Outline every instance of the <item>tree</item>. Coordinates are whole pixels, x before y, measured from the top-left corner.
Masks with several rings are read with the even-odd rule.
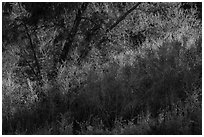
[[[98,41],[94,41],[98,46],[106,41],[105,35],[121,22],[127,15],[137,7],[141,3],[138,3],[132,8],[125,13],[114,22],[108,27],[102,28],[106,25],[104,20],[107,15],[101,11],[101,13],[95,11],[90,17],[86,17],[84,13],[90,14],[87,8],[90,3],[69,3],[65,4],[61,3],[5,3],[3,7],[4,9],[5,20],[12,22],[12,24],[3,23],[7,29],[11,34],[6,34],[7,30],[3,35],[7,36],[10,35],[14,35],[10,38],[14,40],[8,40],[4,37],[4,42],[11,42],[17,40],[21,42],[28,41],[26,44],[26,48],[20,47],[24,54],[21,58],[24,60],[24,64],[21,63],[18,65],[29,66],[29,71],[30,75],[35,75],[39,82],[42,78],[42,66],[41,57],[45,59],[40,51],[43,47],[40,42],[44,42],[44,45],[52,43],[53,54],[53,68],[51,68],[50,77],[53,77],[57,72],[56,67],[58,63],[62,63],[66,61],[71,49],[73,50],[77,44],[79,45],[83,45],[80,56],[79,61],[87,55],[91,48],[90,44],[93,40],[98,34]],[[55,37],[49,39],[48,43],[45,43],[45,41],[40,41],[38,34],[42,31],[42,29],[50,30],[50,33],[52,33],[54,28],[57,34],[50,37]],[[74,16],[73,23],[64,21],[68,18],[62,16]],[[79,44],[75,39],[76,37],[82,35],[83,39]],[[30,59],[26,59],[24,56],[28,56],[23,52],[28,52]],[[11,10],[16,14],[13,18],[11,15]],[[15,32],[19,30],[19,34]],[[88,28],[82,28],[86,26]],[[47,26],[44,25],[47,24]]]

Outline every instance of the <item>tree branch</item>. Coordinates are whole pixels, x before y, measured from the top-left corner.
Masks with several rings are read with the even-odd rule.
[[[77,12],[73,27],[72,28],[70,32],[64,45],[64,49],[63,47],[62,52],[60,56],[59,62],[62,63],[66,60],[69,50],[73,43],[74,38],[78,30],[78,28],[80,24],[82,17],[82,15],[85,11],[88,5],[88,3],[83,3],[80,9],[78,9],[78,12]]]
[[[26,22],[22,22],[23,26],[25,27],[25,31],[30,44],[31,49],[33,53],[34,58],[36,66],[37,66],[37,73],[38,77],[36,78],[38,78],[38,82],[42,83],[41,82],[42,79],[41,74],[40,65],[37,57],[34,45],[31,37],[28,31],[29,31],[29,30],[26,24],[24,23]],[[22,11],[21,6],[18,2],[19,9]]]
[[[101,44],[107,40],[109,39],[106,38],[106,34],[109,32],[118,25],[121,21],[125,19],[125,17],[138,7],[141,3],[142,2],[138,2],[137,4],[130,9],[123,15],[116,20],[115,23],[112,24],[105,32],[103,36],[96,45],[97,45],[99,48]]]
[[[113,29],[115,27],[123,20],[125,19],[125,17],[138,7],[141,3],[142,2],[138,2],[137,4],[130,9],[123,15],[117,19],[117,21],[110,26],[106,31],[106,33],[107,33]]]

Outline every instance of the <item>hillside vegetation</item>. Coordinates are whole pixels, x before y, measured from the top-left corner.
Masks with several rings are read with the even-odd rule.
[[[189,135],[202,135],[202,3],[3,3],[2,22],[2,102],[2,134],[8,134],[62,135],[79,134],[90,135],[94,134],[123,135],[131,134],[138,135]]]

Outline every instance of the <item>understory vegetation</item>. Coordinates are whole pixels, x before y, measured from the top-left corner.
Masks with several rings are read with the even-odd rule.
[[[3,21],[2,71],[2,134],[66,135],[78,134],[83,135],[130,135],[198,135],[202,134],[202,26],[202,16],[198,5],[190,3],[67,3],[3,3]],[[136,5],[134,10],[129,10],[134,5]],[[90,20],[94,20],[93,24]]]

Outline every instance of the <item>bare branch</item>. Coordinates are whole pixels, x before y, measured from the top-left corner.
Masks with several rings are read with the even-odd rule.
[[[142,2],[138,2],[138,3],[126,12],[125,14],[118,18],[116,22],[109,27],[106,31],[106,33],[110,31],[115,27],[123,20],[125,19],[125,17],[138,7],[141,3]]]
[[[78,12],[77,12],[73,27],[72,28],[70,32],[64,45],[64,47],[60,56],[59,62],[62,63],[64,61],[65,61],[66,58],[68,54],[69,50],[72,45],[74,38],[78,30],[78,28],[80,24],[82,17],[82,15],[85,11],[88,5],[88,3],[83,3],[80,9],[78,9]]]
[[[41,75],[40,65],[38,60],[34,45],[31,37],[29,33],[29,30],[26,24],[24,23],[26,22],[22,22],[23,26],[25,27],[25,31],[30,44],[31,49],[33,53],[34,58],[37,68],[37,73],[38,77],[37,77],[39,82],[41,83],[42,78]],[[21,7],[21,6],[18,2],[19,9],[22,10]]]
[[[109,32],[118,25],[121,21],[125,19],[125,17],[138,7],[141,3],[142,2],[138,2],[137,4],[130,9],[123,15],[116,20],[115,23],[114,23],[106,30],[104,35],[103,36],[96,45],[97,45],[99,48],[101,44],[108,40],[106,36],[107,33]]]

